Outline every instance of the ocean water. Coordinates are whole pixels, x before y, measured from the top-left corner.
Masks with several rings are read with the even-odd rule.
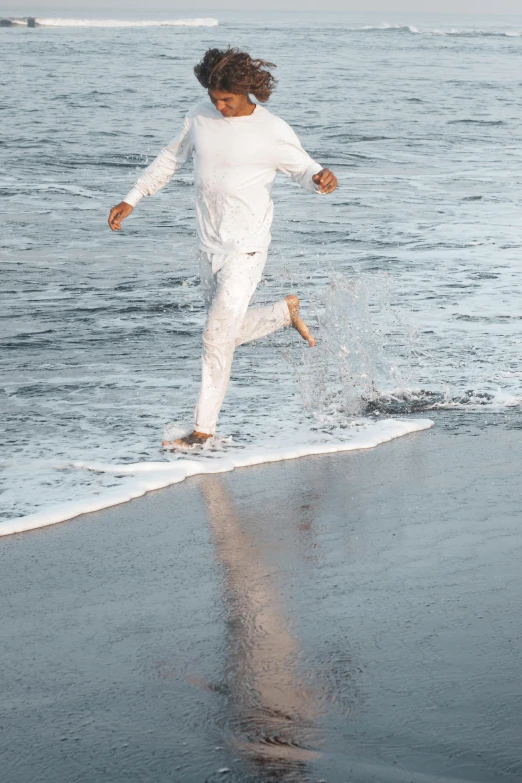
[[[507,420],[515,427],[522,395],[521,345],[522,111],[522,18],[314,14],[228,13],[206,16],[144,14],[141,18],[64,19],[59,13],[42,17],[36,30],[19,25],[0,30],[1,69],[9,75],[0,142],[1,298],[2,533],[28,529],[122,501],[193,474],[309,453],[374,446],[385,440],[438,423],[458,429],[471,417],[485,426]],[[334,195],[317,199],[283,178],[275,186],[276,215],[269,263],[256,300],[264,303],[295,291],[319,341],[315,349],[306,348],[291,329],[238,351],[216,441],[208,450],[187,456],[161,452],[161,437],[189,429],[198,388],[203,306],[198,286],[191,169],[183,169],[158,196],[143,201],[117,234],[107,229],[108,210],[126,195],[141,170],[174,135],[186,110],[204,95],[191,70],[208,46],[236,45],[277,64],[279,85],[268,107],[289,121],[312,156],[335,171],[341,185]]]

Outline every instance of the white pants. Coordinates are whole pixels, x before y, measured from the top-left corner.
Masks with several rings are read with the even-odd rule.
[[[195,412],[195,428],[198,432],[214,434],[220,409],[228,386],[235,346],[261,338],[291,323],[288,307],[284,299],[272,305],[248,308],[249,303],[261,278],[267,256],[266,251],[226,257],[200,253],[200,271],[203,293],[208,312],[207,320],[203,336],[202,375],[201,388]]]

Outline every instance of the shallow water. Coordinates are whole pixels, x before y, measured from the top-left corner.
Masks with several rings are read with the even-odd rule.
[[[269,106],[293,125],[311,155],[337,172],[341,188],[331,197],[319,200],[284,181],[277,183],[274,241],[259,301],[269,301],[295,290],[319,337],[318,351],[304,350],[289,331],[237,352],[231,388],[221,416],[217,455],[297,443],[346,443],[378,417],[419,415],[436,418],[439,407],[481,411],[484,424],[521,402],[520,233],[520,82],[517,69],[522,47],[522,19],[348,16],[225,13],[215,27],[63,27],[0,30],[3,58],[11,75],[0,154],[2,297],[3,520],[122,489],[124,476],[70,467],[75,462],[114,465],[172,459],[157,449],[163,433],[190,422],[197,392],[203,308],[197,284],[190,168],[176,175],[169,188],[139,206],[121,234],[111,234],[106,225],[107,210],[124,196],[143,167],[174,134],[186,109],[202,95],[190,69],[207,46],[234,43],[277,63],[280,84]]]

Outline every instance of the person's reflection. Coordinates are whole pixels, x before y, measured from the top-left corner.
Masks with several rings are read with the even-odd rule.
[[[305,763],[317,757],[318,736],[313,723],[319,712],[319,699],[315,699],[312,691],[304,686],[298,670],[300,653],[298,641],[290,631],[282,610],[281,598],[272,580],[269,562],[263,561],[261,543],[242,529],[222,479],[218,475],[205,477],[201,484],[214,534],[217,554],[224,568],[226,584],[225,597],[228,613],[229,641],[229,662],[225,675],[235,747],[243,750],[267,772],[271,771],[293,776],[304,771]]]

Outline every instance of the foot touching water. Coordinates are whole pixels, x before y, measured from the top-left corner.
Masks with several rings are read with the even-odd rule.
[[[203,445],[209,439],[213,437],[211,434],[201,433],[194,430],[191,434],[175,440],[169,441],[162,441],[162,445],[164,448],[187,447],[191,447],[197,445]]]
[[[291,326],[296,329],[303,339],[307,341],[311,347],[315,346],[315,339],[311,334],[309,328],[299,315],[299,300],[297,296],[293,295],[289,295],[285,297],[290,314],[291,322]]]

